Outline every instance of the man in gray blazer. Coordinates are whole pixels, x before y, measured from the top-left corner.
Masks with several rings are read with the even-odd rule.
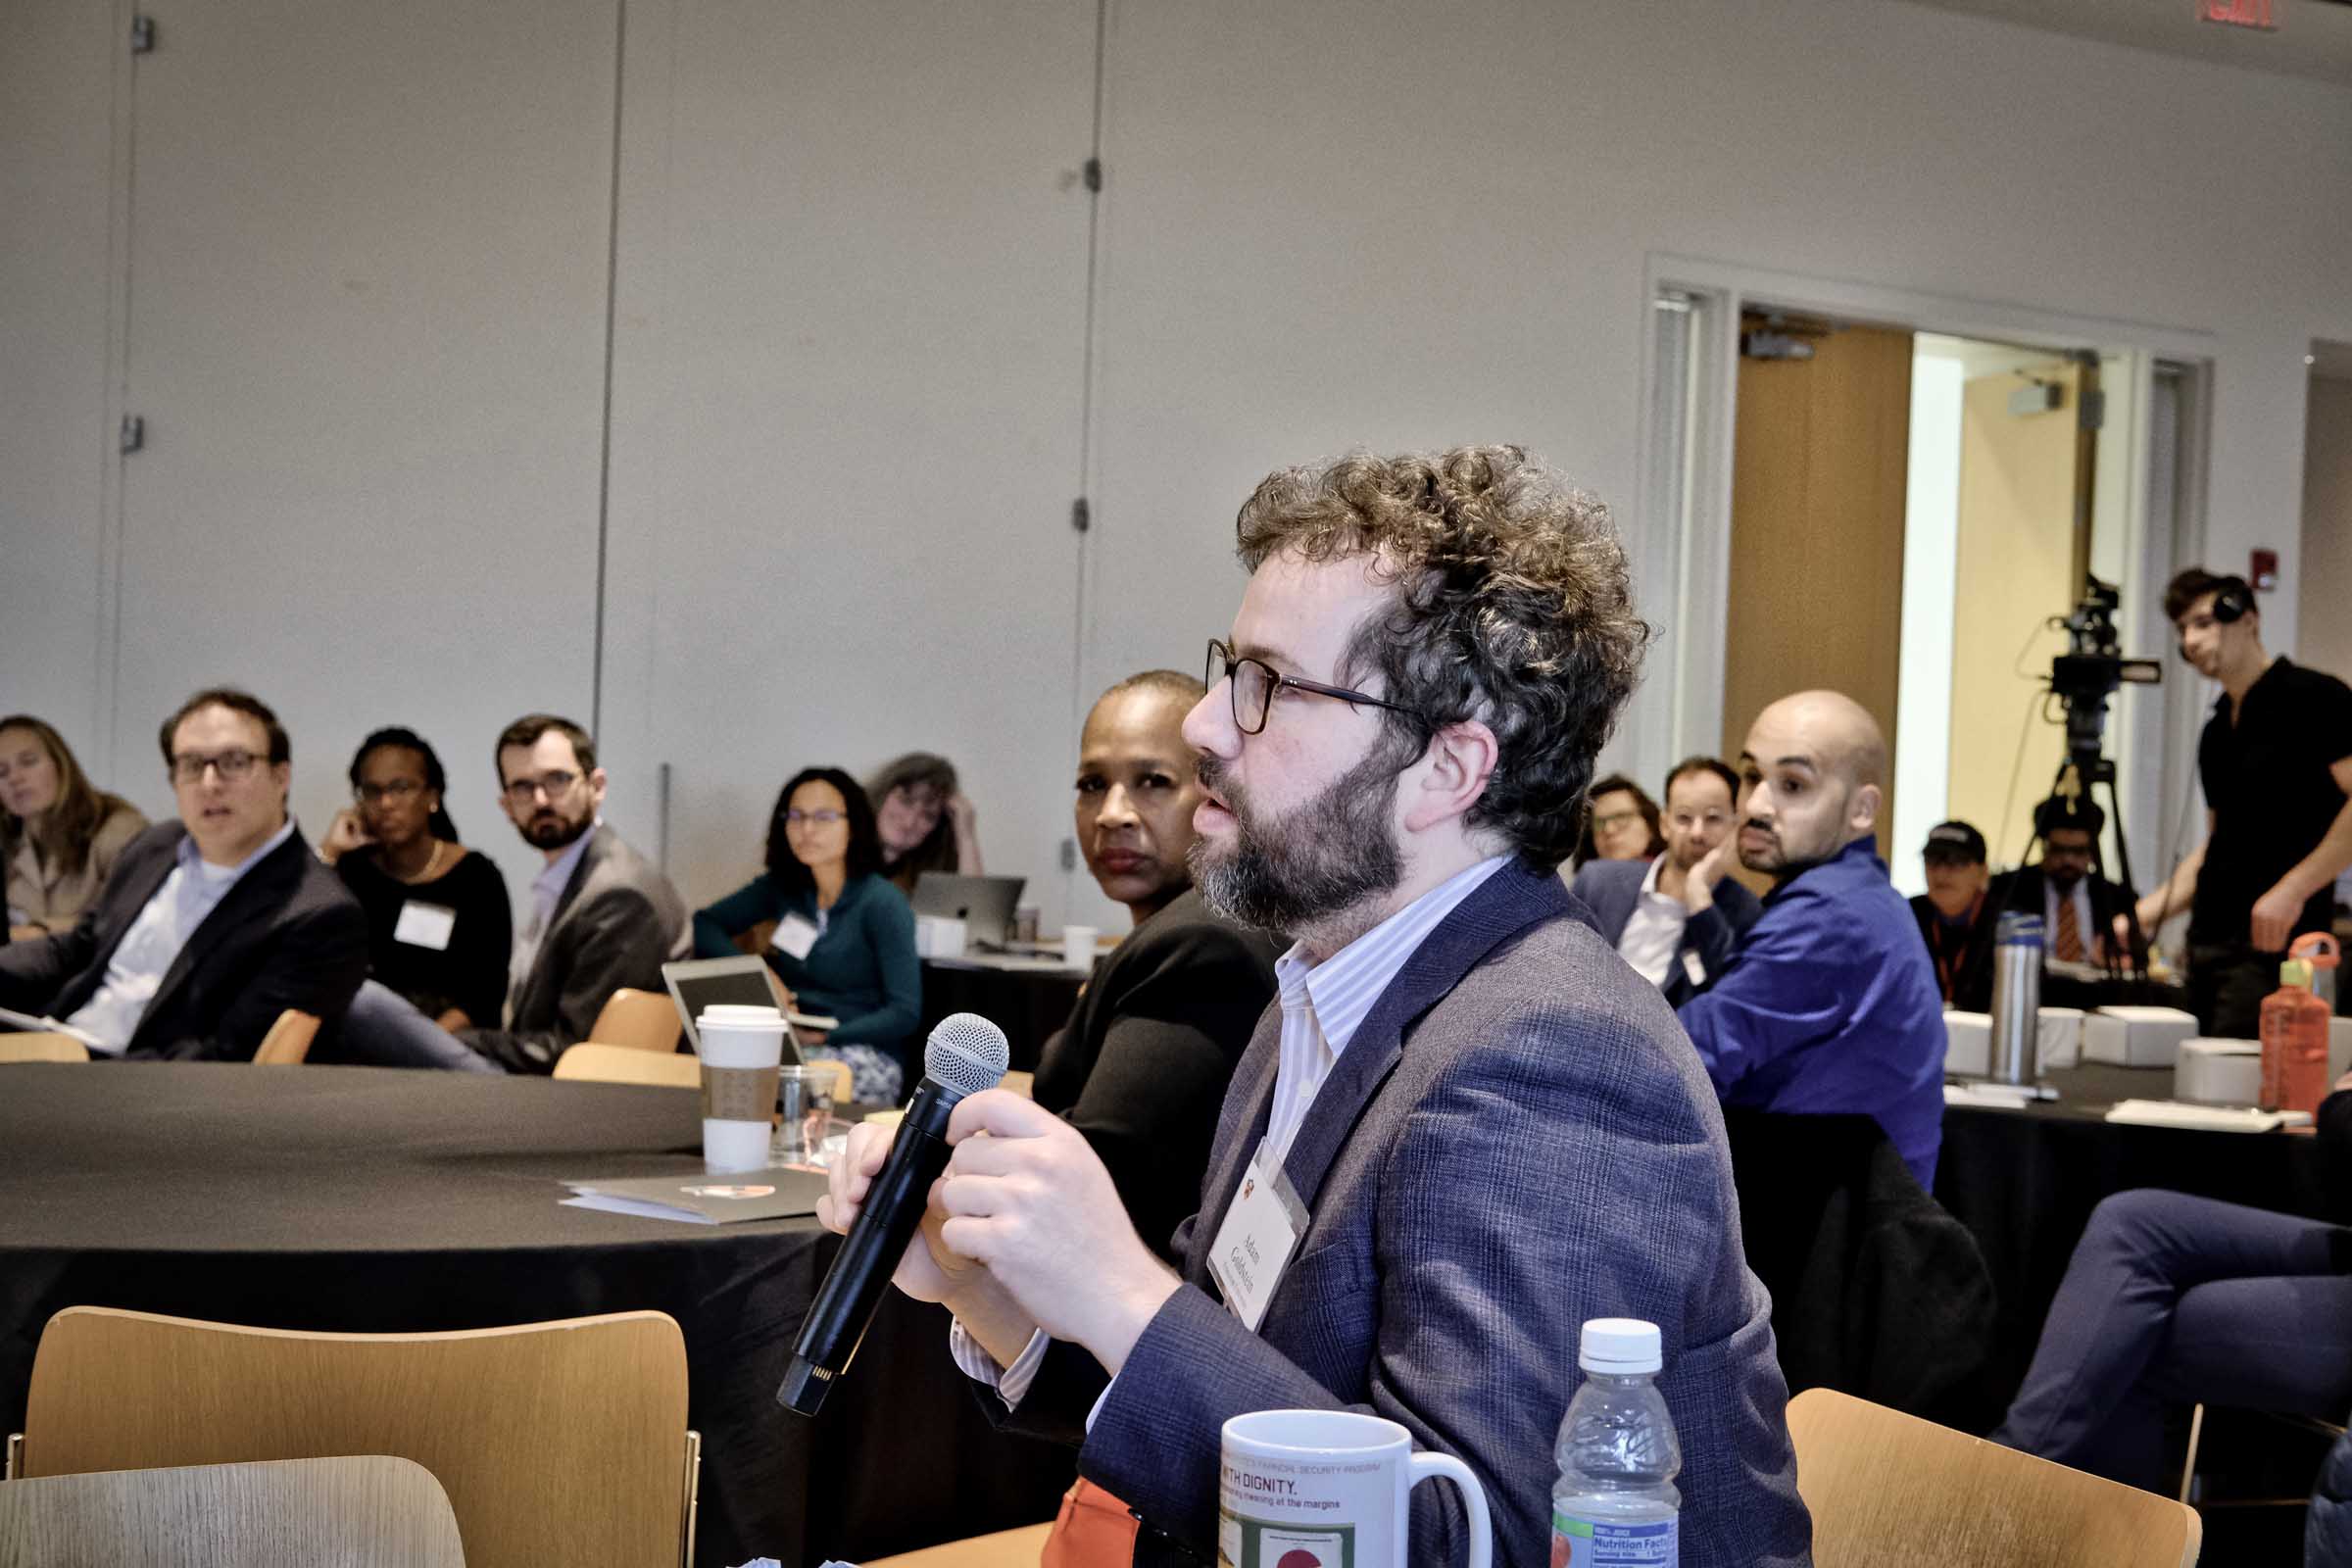
[[[1649,861],[1591,859],[1577,872],[1570,891],[1592,910],[1602,937],[1676,1007],[1700,991],[1730,963],[1739,939],[1762,912],[1756,895],[1727,875],[1739,778],[1728,764],[1712,757],[1694,756],[1678,764],[1667,776],[1661,826],[1666,848]]]
[[[666,877],[600,819],[608,779],[597,763],[594,741],[582,727],[553,714],[528,714],[509,726],[496,745],[503,807],[524,839],[542,852],[547,864],[533,884],[531,907],[519,911],[505,1028],[471,1027],[451,1034],[374,980],[364,986],[347,1015],[334,1059],[368,1064],[438,1067],[451,1070],[548,1074],[565,1048],[587,1038],[598,1014],[615,989],[660,990],[662,963],[686,956],[691,941],[685,906]]]
[[[1665,1346],[1661,1388],[1681,1434],[1683,1564],[1806,1563],[1810,1522],[1797,1493],[1765,1293],[1744,1266],[1724,1127],[1704,1070],[1662,997],[1618,959],[1557,879],[1597,751],[1635,681],[1644,630],[1633,611],[1623,553],[1603,508],[1514,448],[1490,447],[1276,472],[1242,509],[1237,531],[1250,579],[1229,640],[1211,644],[1209,691],[1183,728],[1200,759],[1196,883],[1212,908],[1296,939],[1225,1102],[1200,1211],[1179,1233],[1173,1271],[1138,1238],[1084,1138],[1034,1104],[995,1090],[960,1102],[949,1131],[956,1150],[922,1239],[900,1261],[900,1288],[952,1308],[955,1355],[1012,1429],[1082,1442],[1080,1472],[1131,1504],[1144,1522],[1138,1564],[1214,1560],[1221,1422],[1243,1411],[1301,1405],[1375,1411],[1473,1467],[1493,1506],[1497,1563],[1549,1560],[1553,1436],[1576,1386],[1581,1322],[1620,1314],[1657,1323]],[[1414,1490],[1411,1563],[1462,1562],[1468,1515],[1449,1487]],[[886,1130],[860,1127],[835,1172],[821,1217],[846,1230],[889,1148]]]

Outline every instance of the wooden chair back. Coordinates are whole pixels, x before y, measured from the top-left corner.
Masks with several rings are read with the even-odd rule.
[[[2201,1547],[2201,1523],[2194,1511],[2172,1499],[2066,1467],[1827,1389],[1815,1388],[1796,1396],[1787,1407],[1800,1493],[1813,1516],[1816,1568],[1870,1568],[1892,1563],[2007,1568],[2191,1568]]]
[[[687,1375],[681,1331],[665,1313],[640,1311],[494,1329],[423,1334],[365,1335],[287,1332],[77,1305],[51,1317],[36,1349],[16,1474],[25,1476],[351,1454],[394,1454],[423,1465],[446,1490],[472,1568],[632,1567],[690,1561],[698,1438],[686,1428]]]
[[[866,1568],[1036,1568],[1053,1526],[1051,1522],[987,1535],[869,1561]]]
[[[286,1009],[281,1013],[257,1050],[253,1060],[255,1064],[299,1064],[305,1061],[321,1022],[319,1017],[295,1009]]]
[[[588,1036],[591,1042],[648,1052],[675,1054],[682,1032],[674,1003],[665,991],[643,991],[623,987],[614,992],[601,1010]]]
[[[554,1078],[694,1089],[700,1088],[701,1068],[697,1056],[673,1053],[666,1054],[593,1042],[585,1042],[568,1047],[555,1063]]]
[[[855,1100],[854,1072],[847,1062],[829,1058],[804,1057],[805,1064],[821,1073],[830,1073],[830,1087],[825,1091],[837,1104],[846,1104]]]
[[[135,1564],[140,1568],[206,1568],[228,1562],[247,1568],[465,1568],[459,1528],[443,1489],[429,1472],[407,1458],[373,1455],[161,1469],[137,1469],[25,1480],[0,1485],[0,1568],[45,1568],[83,1563]]]
[[[19,1033],[0,1033],[0,1063],[24,1062],[86,1062],[90,1059],[87,1048],[72,1036],[54,1032],[23,1032]]]

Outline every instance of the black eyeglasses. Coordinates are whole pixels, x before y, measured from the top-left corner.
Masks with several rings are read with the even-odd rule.
[[[1236,656],[1231,647],[1219,639],[1208,641],[1204,682],[1212,690],[1221,680],[1230,681],[1231,711],[1238,729],[1247,736],[1263,732],[1275,691],[1285,687],[1356,705],[1369,705],[1420,718],[1416,710],[1372,695],[1280,673],[1259,660]]]
[[[580,774],[564,770],[552,770],[537,778],[517,778],[508,782],[503,792],[508,802],[518,808],[528,808],[539,794],[544,793],[551,803],[563,799],[580,779]]]

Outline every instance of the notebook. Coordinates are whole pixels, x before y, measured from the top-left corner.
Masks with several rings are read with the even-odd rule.
[[[2284,1126],[2307,1126],[2314,1120],[2308,1111],[2264,1111],[2249,1107],[2220,1106],[2170,1101],[2125,1100],[2110,1109],[2104,1119],[2110,1122],[2230,1132],[2269,1132]]]
[[[827,1191],[828,1177],[822,1171],[793,1167],[774,1167],[763,1170],[718,1174],[689,1173],[669,1177],[565,1180],[575,1196],[559,1200],[562,1204],[651,1218],[702,1224],[721,1224],[813,1215],[817,1199]]]

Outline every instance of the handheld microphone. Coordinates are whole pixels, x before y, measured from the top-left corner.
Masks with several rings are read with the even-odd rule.
[[[892,1149],[808,1312],[777,1398],[785,1407],[812,1417],[855,1354],[896,1268],[926,1211],[929,1190],[945,1169],[952,1151],[944,1139],[953,1108],[961,1099],[998,1085],[1009,1064],[1009,1044],[1001,1028],[969,1012],[953,1014],[936,1025],[924,1047],[925,1075],[906,1107]]]

